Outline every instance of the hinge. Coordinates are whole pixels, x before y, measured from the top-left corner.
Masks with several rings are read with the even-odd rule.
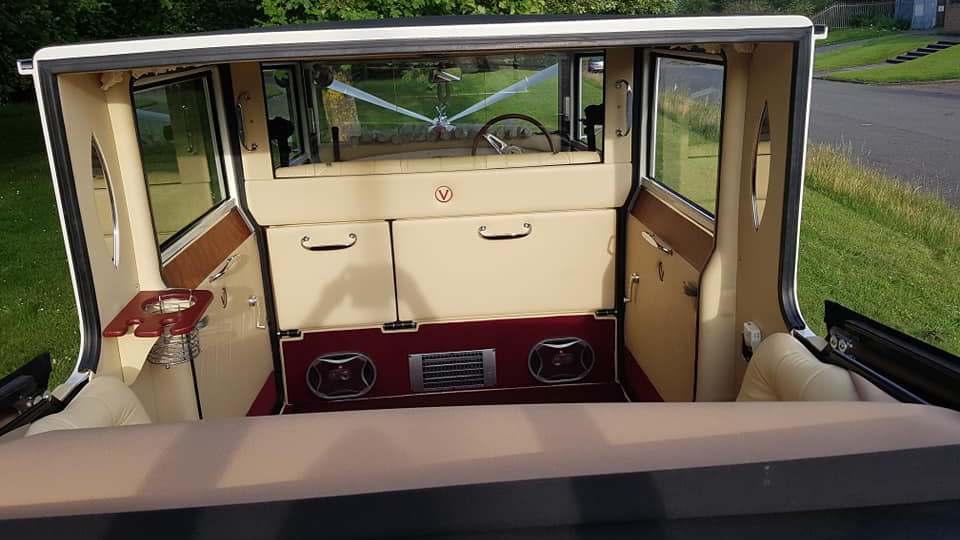
[[[618,313],[616,308],[606,308],[595,311],[595,317],[615,317]]]
[[[293,329],[289,330],[281,330],[277,332],[277,336],[282,339],[283,338],[298,338],[302,336],[302,332],[298,329]]]
[[[383,331],[388,331],[409,330],[417,328],[417,322],[410,320],[402,321],[398,320],[398,321],[389,322],[383,324]]]

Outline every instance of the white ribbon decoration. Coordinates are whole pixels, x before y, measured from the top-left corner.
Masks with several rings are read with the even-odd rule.
[[[559,69],[558,64],[554,64],[549,67],[519,81],[493,94],[453,116],[446,119],[442,124],[446,127],[451,127],[452,122],[481,110],[513,95],[525,92],[531,87],[557,74]],[[432,119],[420,114],[389,102],[374,95],[346,84],[340,81],[334,80],[326,89],[338,92],[394,112],[428,123],[432,126],[440,125],[441,121],[439,117]]]

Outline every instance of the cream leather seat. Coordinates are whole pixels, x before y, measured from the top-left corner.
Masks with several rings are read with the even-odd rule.
[[[106,376],[92,378],[71,402],[61,412],[44,417],[32,423],[25,436],[29,436],[54,430],[118,426],[150,423],[151,420],[140,401],[131,389],[117,378]]]
[[[788,334],[778,333],[769,336],[761,343],[747,367],[737,401],[862,401],[851,373],[840,367],[821,362],[797,340]]]

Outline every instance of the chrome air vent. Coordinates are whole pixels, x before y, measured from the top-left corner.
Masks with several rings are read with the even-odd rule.
[[[411,390],[415,392],[424,392],[481,388],[496,386],[496,376],[495,348],[478,350],[414,354],[409,355],[409,367]]]

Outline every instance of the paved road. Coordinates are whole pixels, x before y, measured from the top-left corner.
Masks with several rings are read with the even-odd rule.
[[[810,141],[847,145],[867,163],[884,170],[926,190],[940,195],[956,207],[960,207],[960,82],[919,85],[878,86],[815,80],[813,86],[810,126]]]

